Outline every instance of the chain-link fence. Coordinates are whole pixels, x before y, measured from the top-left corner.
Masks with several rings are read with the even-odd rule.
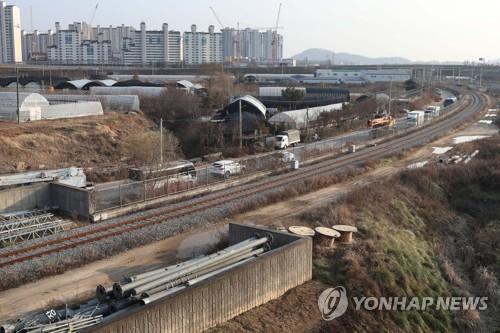
[[[282,151],[278,151],[232,160],[234,163],[223,163],[217,167],[213,165],[197,168],[195,172],[183,173],[142,181],[127,181],[100,185],[96,185],[93,195],[96,212],[100,212],[158,198],[171,196],[196,189],[202,189],[217,184],[231,181],[260,173],[271,172],[291,166],[291,160],[295,159],[301,164],[316,158],[326,156],[334,156],[352,151],[357,147],[372,145],[396,135],[400,135],[445,116],[451,111],[456,110],[456,104],[443,109],[437,114],[427,114],[423,122],[419,124],[405,118],[399,118],[393,127],[385,127],[362,130],[332,138],[304,144]]]

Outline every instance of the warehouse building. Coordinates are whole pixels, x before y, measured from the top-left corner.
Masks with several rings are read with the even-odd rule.
[[[45,97],[37,93],[19,93],[19,119],[21,122],[34,121],[48,119],[54,119],[80,117],[90,116],[103,115],[103,109],[100,101],[93,101],[72,103],[58,104],[51,105]],[[0,120],[14,121],[17,120],[17,94],[9,92],[0,92]]]
[[[365,70],[343,70],[321,69],[316,70],[314,79],[309,79],[309,81],[313,81],[317,83],[330,83],[335,84],[336,82],[344,84],[376,83],[385,82],[404,82],[412,78],[412,71],[405,69],[387,69]]]
[[[313,122],[319,119],[320,115],[324,113],[339,111],[343,109],[343,103],[338,103],[340,104],[335,104],[318,107],[304,109],[289,111],[282,112],[275,115],[268,120],[269,124],[282,129],[303,129],[307,127],[309,123]]]

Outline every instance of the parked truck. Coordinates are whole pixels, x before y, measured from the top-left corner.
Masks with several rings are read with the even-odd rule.
[[[300,144],[300,131],[298,130],[289,130],[283,132],[276,136],[276,143],[275,147],[279,149],[286,149],[291,146],[296,146],[299,142]]]
[[[425,115],[428,119],[429,118],[439,117],[441,109],[441,107],[439,106],[428,106],[425,111]]]
[[[425,118],[425,112],[423,111],[412,111],[407,113],[407,120],[411,125],[416,126],[420,126],[424,124]]]

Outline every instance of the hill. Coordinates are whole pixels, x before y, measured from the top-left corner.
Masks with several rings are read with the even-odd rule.
[[[307,49],[301,53],[291,57],[299,61],[320,62],[325,62],[329,60],[335,64],[350,65],[371,65],[394,64],[408,64],[412,62],[407,59],[399,57],[384,57],[372,58],[364,56],[347,53],[336,53],[330,50],[315,48]]]

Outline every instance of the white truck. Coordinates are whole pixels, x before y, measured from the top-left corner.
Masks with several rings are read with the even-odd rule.
[[[407,113],[407,120],[410,124],[411,125],[416,126],[420,126],[424,124],[425,118],[425,112],[423,111],[412,111]]]
[[[300,144],[300,131],[298,130],[289,130],[283,132],[276,136],[276,143],[275,147],[279,149],[286,149],[291,146],[296,146],[299,142]]]
[[[436,106],[432,105],[434,106],[428,106],[425,111],[425,116],[428,118],[432,118],[439,117],[441,109],[441,107],[440,106]]]

